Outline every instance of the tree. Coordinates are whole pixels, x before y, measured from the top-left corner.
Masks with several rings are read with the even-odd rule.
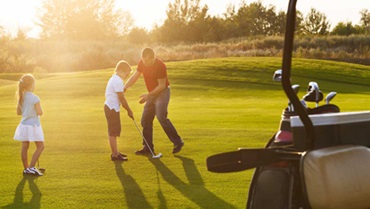
[[[283,13],[276,14],[274,6],[264,7],[261,2],[255,2],[248,5],[243,1],[237,13],[236,20],[238,24],[239,30],[239,36],[264,35],[274,35],[282,33],[285,26],[285,14]]]
[[[3,27],[0,26],[0,63],[0,73],[2,72],[6,72],[8,69],[8,61],[10,57],[8,50],[8,46],[10,41],[10,37],[7,36]]]
[[[146,29],[142,28],[141,28],[136,27],[131,30],[130,31],[128,35],[128,41],[135,44],[145,43],[149,43],[150,41],[150,37],[148,31]]]
[[[225,13],[223,14],[223,18],[214,18],[216,22],[218,19],[219,24],[220,25],[216,27],[220,29],[219,30],[216,35],[220,36],[220,40],[228,39],[231,38],[238,37],[238,26],[236,18],[237,14],[235,7],[230,3],[227,8]]]
[[[352,22],[342,23],[344,22],[339,22],[333,29],[331,34],[335,35],[348,36],[352,34],[359,34],[359,32],[356,28],[356,27],[352,25]]]
[[[181,0],[175,0],[175,2],[173,3],[169,3],[167,10],[166,9],[167,18],[164,23],[161,27],[157,28],[157,33],[158,37],[157,37],[159,41],[168,42],[174,42],[184,40],[184,37],[185,38],[183,34],[185,30],[186,25],[184,20],[182,20],[181,15],[182,17],[181,11],[182,13],[181,6]]]
[[[208,6],[206,4],[202,9],[199,5],[199,0],[197,0],[197,4],[194,8],[193,6],[191,13],[192,13],[192,17],[189,21],[186,28],[187,28],[188,34],[187,32],[188,37],[188,41],[195,42],[199,41],[203,42],[207,41],[209,32],[211,30],[212,26],[211,22],[209,21],[209,17],[207,14],[208,10]]]
[[[248,36],[255,35],[259,34],[261,30],[260,19],[261,15],[264,11],[265,8],[262,6],[261,2],[256,2],[249,5],[245,2],[243,1],[241,4],[240,8],[238,10],[236,20],[238,24],[239,30],[239,36]]]
[[[325,35],[329,33],[329,32],[330,25],[326,18],[325,14],[322,13],[313,8],[312,7],[310,11],[307,15],[303,22],[303,34],[308,35]]]
[[[106,37],[112,37],[112,38],[128,34],[133,28],[134,23],[134,19],[133,19],[131,14],[127,11],[123,11],[122,9],[115,10],[115,0],[101,0],[99,1],[98,18],[99,22],[103,23],[102,25],[102,29],[104,32]]]
[[[273,20],[274,24],[273,32],[277,35],[281,35],[285,33],[286,27],[286,13],[282,11],[280,11]]]
[[[235,6],[231,5],[231,3],[230,3],[227,8],[225,13],[223,13],[221,17],[217,17],[217,16],[207,18],[207,22],[208,30],[205,38],[207,41],[214,42],[221,41],[227,39],[233,38],[238,36],[238,26],[236,22],[236,13]]]
[[[17,33],[14,39],[15,40],[23,41],[27,39],[27,34],[29,31],[29,29],[27,28],[22,28],[18,27]]]
[[[297,35],[301,35],[304,34],[303,25],[304,18],[303,13],[298,10],[296,12],[295,32]]]
[[[164,23],[161,27],[157,29],[158,39],[165,42],[192,41],[202,41],[207,31],[208,6],[206,5],[202,7],[200,5],[200,0],[174,0],[174,2],[169,4],[167,10],[166,9],[167,18]]]
[[[120,36],[123,32],[128,33],[127,28],[131,27],[133,23],[132,19],[128,13],[125,13],[121,10],[114,10],[115,0],[66,0],[62,1],[56,0],[44,0],[42,6],[39,10],[38,16],[39,22],[37,23],[42,29],[42,38],[51,38],[75,40],[90,40],[105,39]]]
[[[365,30],[366,32],[367,30],[367,34],[370,34],[370,13],[367,9],[363,9],[365,10],[360,11],[361,17],[360,21],[361,21],[362,26]]]

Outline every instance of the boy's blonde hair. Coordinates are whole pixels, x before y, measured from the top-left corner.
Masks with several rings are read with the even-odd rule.
[[[18,89],[16,93],[18,97],[18,102],[21,106],[23,102],[23,100],[25,90],[29,89],[32,85],[34,85],[36,80],[32,74],[24,74],[20,79],[18,85]]]
[[[131,68],[130,64],[127,62],[123,60],[122,60],[118,62],[115,68],[115,72],[117,73],[118,72],[130,72],[132,71]]]

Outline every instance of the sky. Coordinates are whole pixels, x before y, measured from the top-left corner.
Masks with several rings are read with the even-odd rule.
[[[351,21],[353,25],[360,24],[360,11],[367,8],[370,12],[370,0],[298,0],[297,5],[297,9],[305,15],[313,8],[326,15],[327,19],[333,28],[338,22],[344,22]],[[40,30],[40,29],[35,26],[37,8],[41,6],[42,0],[10,0],[8,1],[0,1],[0,26],[4,27],[6,31],[15,34],[18,28],[28,32],[28,35],[32,37],[36,37]],[[149,30],[156,24],[161,25],[166,18],[166,10],[169,3],[175,0],[116,0],[117,6],[118,7],[130,12],[135,21],[136,26],[147,28]],[[218,15],[222,15],[230,4],[234,5],[237,9],[242,0],[199,0],[202,5],[208,4],[209,9],[208,14],[213,16]],[[260,0],[265,7],[271,5],[276,7],[276,12],[281,11],[286,12],[289,1],[287,0]],[[243,0],[248,4],[258,1],[256,0]]]

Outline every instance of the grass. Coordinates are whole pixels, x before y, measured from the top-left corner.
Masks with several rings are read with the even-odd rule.
[[[15,113],[15,98],[16,82],[13,75],[1,74],[0,92],[2,99],[0,106],[0,207],[5,208],[245,208],[248,190],[253,170],[234,173],[220,174],[208,172],[206,166],[206,158],[211,155],[235,150],[239,147],[263,147],[278,128],[281,112],[286,106],[287,100],[279,84],[272,81],[273,72],[281,66],[281,58],[265,58],[232,58],[210,59],[168,63],[168,73],[170,78],[172,95],[169,110],[169,117],[172,121],[185,141],[185,147],[179,154],[171,155],[172,146],[156,120],[154,126],[155,151],[163,153],[162,159],[152,159],[134,154],[135,150],[141,148],[141,139],[132,121],[121,111],[122,136],[118,139],[120,150],[129,155],[129,161],[122,163],[114,163],[109,160],[110,152],[106,134],[106,125],[103,109],[105,85],[112,73],[112,69],[85,72],[50,74],[37,81],[35,93],[40,96],[44,114],[41,118],[45,136],[45,149],[39,164],[47,169],[45,177],[35,178],[24,178],[21,173],[20,144],[12,139],[16,127],[20,120]],[[370,77],[370,67],[345,63],[302,59],[294,59],[293,66],[292,82],[302,85],[299,97],[303,96],[309,81],[317,81],[325,95],[331,91],[337,91],[338,95],[332,101],[344,111],[353,111],[368,110],[370,105],[370,85],[368,81]],[[146,91],[141,79],[125,94],[139,123],[142,107],[138,102],[139,96]],[[32,145],[29,152],[35,150]]]

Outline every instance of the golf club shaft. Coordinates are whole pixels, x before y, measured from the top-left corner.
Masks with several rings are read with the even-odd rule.
[[[37,161],[37,169],[42,173],[43,173],[47,170],[44,168],[40,168],[39,158]]]
[[[148,148],[154,158],[154,155],[155,157],[154,153],[150,147],[143,134],[137,124],[135,120],[133,119],[135,125],[137,129],[141,135]]]

